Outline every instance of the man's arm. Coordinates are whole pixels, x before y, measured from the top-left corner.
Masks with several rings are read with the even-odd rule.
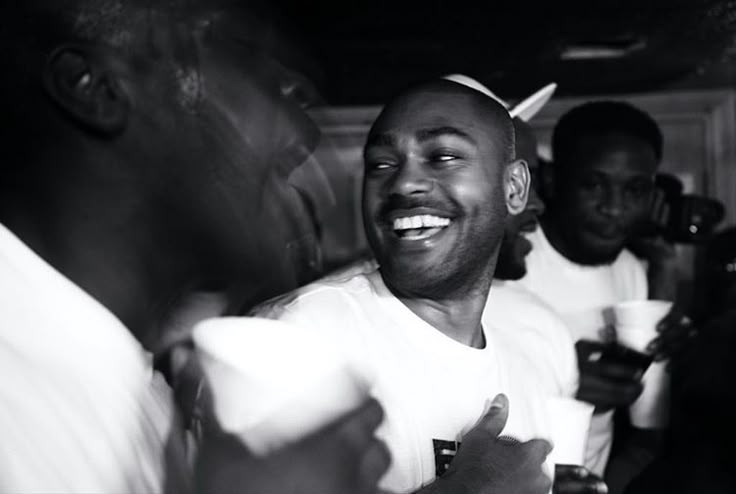
[[[375,400],[369,400],[364,405],[323,429],[300,441],[264,458],[259,458],[252,455],[237,437],[215,429],[205,430],[202,447],[197,458],[195,468],[195,493],[200,494],[344,494],[376,494],[377,483],[390,464],[390,458],[387,447],[374,436],[374,432],[383,419],[383,410]]]

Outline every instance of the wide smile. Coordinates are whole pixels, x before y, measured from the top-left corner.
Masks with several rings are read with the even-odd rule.
[[[438,234],[448,227],[453,222],[450,218],[429,214],[418,214],[414,215],[397,216],[392,220],[391,225],[393,231],[397,237],[404,241],[419,241],[431,238]]]

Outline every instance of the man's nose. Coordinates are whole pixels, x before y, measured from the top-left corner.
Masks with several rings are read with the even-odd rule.
[[[427,171],[420,161],[411,157],[407,157],[399,166],[392,179],[390,186],[390,193],[404,196],[427,193],[432,190],[434,183],[431,176],[428,175]]]
[[[600,207],[602,213],[611,217],[618,217],[623,213],[625,206],[622,191],[616,187],[612,187],[606,191]]]

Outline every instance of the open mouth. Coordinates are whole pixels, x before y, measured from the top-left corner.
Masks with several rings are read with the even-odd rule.
[[[448,218],[427,214],[420,215],[404,216],[395,218],[392,223],[392,227],[395,234],[400,238],[406,240],[421,240],[429,238],[437,234],[447,227],[451,224],[451,220]]]

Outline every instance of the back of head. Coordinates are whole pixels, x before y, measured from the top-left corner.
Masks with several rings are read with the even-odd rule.
[[[153,86],[158,85],[163,93],[194,111],[199,97],[199,64],[193,31],[206,28],[205,23],[218,12],[242,8],[235,0],[53,0],[25,0],[21,2],[3,2],[0,13],[4,21],[0,29],[0,56],[4,61],[5,76],[0,79],[0,110],[6,120],[14,123],[0,130],[0,142],[6,150],[15,145],[21,148],[30,135],[35,143],[45,136],[48,115],[46,107],[51,106],[44,83],[49,63],[61,47],[104,57],[111,53],[124,58],[135,73],[124,75],[141,83],[141,74],[155,74],[158,79]],[[265,9],[258,1],[248,2],[247,10],[260,18]],[[269,29],[268,23],[253,22],[265,32]],[[243,40],[250,40],[254,33],[242,33]]]
[[[21,2],[6,2],[0,9],[0,14],[5,21],[0,32],[0,55],[5,62],[6,76],[0,80],[0,109],[6,120],[13,123],[0,130],[0,144],[15,158],[24,163],[33,162],[36,153],[44,149],[33,150],[34,145],[43,149],[47,141],[56,139],[55,144],[67,143],[66,136],[57,135],[59,122],[71,120],[48,94],[48,66],[62,45],[71,52],[85,53],[110,49],[139,60],[142,65],[156,63],[174,73],[173,58],[162,52],[154,53],[154,47],[162,45],[151,42],[152,36],[166,36],[168,32],[155,28],[154,21],[175,16],[183,1],[161,2],[146,2],[139,0],[57,0],[52,2],[40,0],[28,0]],[[67,56],[60,63],[69,74],[78,71],[78,84],[84,84],[85,72],[78,60]]]
[[[646,113],[627,103],[618,101],[596,101],[577,106],[562,116],[554,128],[552,139],[552,147],[556,169],[569,165],[577,143],[582,137],[593,136],[603,136],[613,134],[619,134],[637,138],[650,145],[658,162],[662,158],[663,136],[656,122]]]

